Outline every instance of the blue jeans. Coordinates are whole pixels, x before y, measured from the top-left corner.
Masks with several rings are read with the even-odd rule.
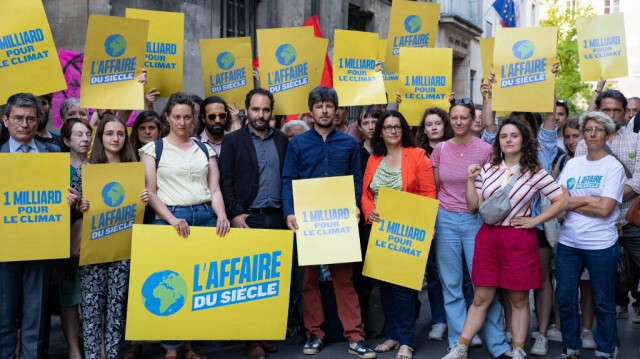
[[[413,340],[415,332],[416,316],[416,291],[408,288],[382,281],[379,282],[381,299],[385,316],[385,321],[386,335],[388,339],[397,340],[400,345],[407,345],[413,348]]]
[[[559,303],[562,337],[564,346],[569,354],[578,354],[581,344],[580,337],[581,331],[580,322],[578,287],[582,270],[586,267],[589,272],[592,289],[594,306],[596,317],[596,328],[595,339],[597,346],[595,356],[612,357],[615,351],[617,333],[615,299],[615,281],[619,255],[619,246],[617,242],[611,247],[599,250],[587,250],[570,247],[559,243],[556,255],[556,276],[557,286],[556,291]]]
[[[445,309],[448,327],[448,334],[449,346],[452,346],[458,342],[466,317],[468,307],[463,289],[463,258],[466,262],[467,268],[470,272],[472,266],[476,234],[483,222],[482,218],[477,214],[461,212],[452,212],[439,208],[435,228],[435,241],[436,259],[443,290]],[[487,311],[487,316],[482,328],[490,352],[495,358],[510,350],[504,334],[502,308],[495,296]]]
[[[430,251],[428,256],[426,273],[427,285],[427,291],[432,319],[432,324],[441,323],[446,323],[446,317],[442,284],[440,280],[437,263],[435,256],[435,247],[434,242],[432,242]],[[471,284],[469,271],[466,264],[466,261],[463,261],[463,283],[462,283],[465,300],[467,308],[469,308],[473,300],[473,288]]]
[[[217,218],[209,202],[204,202],[206,203],[188,206],[167,206],[170,212],[177,218],[186,220],[189,226],[215,227],[217,223]],[[161,341],[161,346],[165,349],[179,349],[182,345],[183,341]],[[161,225],[168,225],[169,223],[162,219],[156,218],[152,224]]]
[[[19,359],[39,358],[43,339],[44,322],[49,318],[45,318],[45,305],[49,288],[52,261],[47,260],[36,260],[32,261],[0,262],[0,359],[15,359],[16,344],[20,349]],[[20,342],[16,341],[18,329],[21,331]],[[18,318],[21,314],[21,328],[18,327]]]

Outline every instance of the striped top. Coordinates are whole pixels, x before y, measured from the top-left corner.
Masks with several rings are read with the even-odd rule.
[[[540,192],[551,200],[562,193],[560,186],[554,180],[544,169],[540,168],[539,170],[532,174],[528,171],[521,173],[515,182],[510,192],[510,200],[512,209],[502,222],[497,225],[503,226],[510,226],[510,219],[514,217],[527,216],[531,216],[533,202],[536,194]],[[503,163],[497,166],[493,166],[489,163],[485,164],[475,181],[475,187],[478,194],[482,196],[483,200],[491,196],[494,192],[507,184],[516,170],[507,166]]]

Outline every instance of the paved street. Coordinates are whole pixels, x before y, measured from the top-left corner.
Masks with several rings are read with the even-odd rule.
[[[428,301],[424,290],[420,295],[422,303],[421,315],[417,325],[414,358],[424,358],[437,359],[446,354],[447,346],[445,341],[440,342],[426,340],[426,334],[430,326],[430,319]],[[640,358],[638,347],[640,343],[640,324],[633,324],[630,319],[620,319],[618,323],[618,333],[621,343],[621,358],[625,359]],[[207,342],[201,352],[210,359],[219,358],[244,358],[243,345],[238,342]],[[302,354],[303,339],[299,337],[294,337],[278,343],[279,352],[268,355],[268,358],[311,358]],[[54,316],[50,352],[52,359],[66,359],[66,345],[60,328],[59,317]],[[328,344],[314,359],[342,358],[356,358],[355,356],[347,354],[347,342]],[[144,358],[159,359],[165,358],[162,349],[158,344],[150,343],[144,345]],[[553,359],[561,352],[562,347],[561,343],[549,341],[549,355],[542,357],[528,356],[530,358]],[[478,348],[473,348],[470,353],[469,358],[491,358],[485,346]],[[595,358],[593,350],[584,350],[580,359],[588,359]],[[395,353],[378,354],[381,359],[395,359]],[[372,347],[382,342],[382,338],[368,340]],[[533,344],[533,340],[528,340],[527,345],[527,352]]]

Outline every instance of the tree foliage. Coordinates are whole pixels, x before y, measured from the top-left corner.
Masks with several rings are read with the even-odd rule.
[[[566,7],[566,1],[552,0],[547,0],[548,11],[540,22],[540,26],[545,27],[556,27],[558,31],[557,34],[557,55],[559,63],[559,70],[555,87],[556,95],[558,99],[564,99],[568,101],[570,109],[570,113],[575,116],[583,112],[587,109],[592,93],[592,86],[581,81],[579,69],[579,61],[576,24],[576,19],[580,17],[593,16],[595,13],[591,5],[583,6],[576,4],[576,8],[572,8]]]

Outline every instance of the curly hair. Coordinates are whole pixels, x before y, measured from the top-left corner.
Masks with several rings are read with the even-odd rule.
[[[416,145],[426,151],[429,145],[429,140],[424,130],[425,123],[426,121],[426,117],[430,115],[436,115],[440,117],[443,122],[444,126],[443,136],[440,141],[445,141],[450,139],[454,136],[450,121],[447,112],[437,107],[432,107],[426,109],[422,117],[423,117],[421,122],[417,129],[416,140]]]
[[[522,137],[521,157],[519,162],[521,169],[521,173],[528,171],[534,173],[540,169],[540,165],[538,159],[537,142],[529,124],[522,121],[519,117],[511,116],[504,120],[500,127],[493,145],[493,152],[492,165],[495,166],[499,165],[503,159],[503,155],[500,143],[500,136],[502,131],[506,125],[514,125],[520,133]]]

